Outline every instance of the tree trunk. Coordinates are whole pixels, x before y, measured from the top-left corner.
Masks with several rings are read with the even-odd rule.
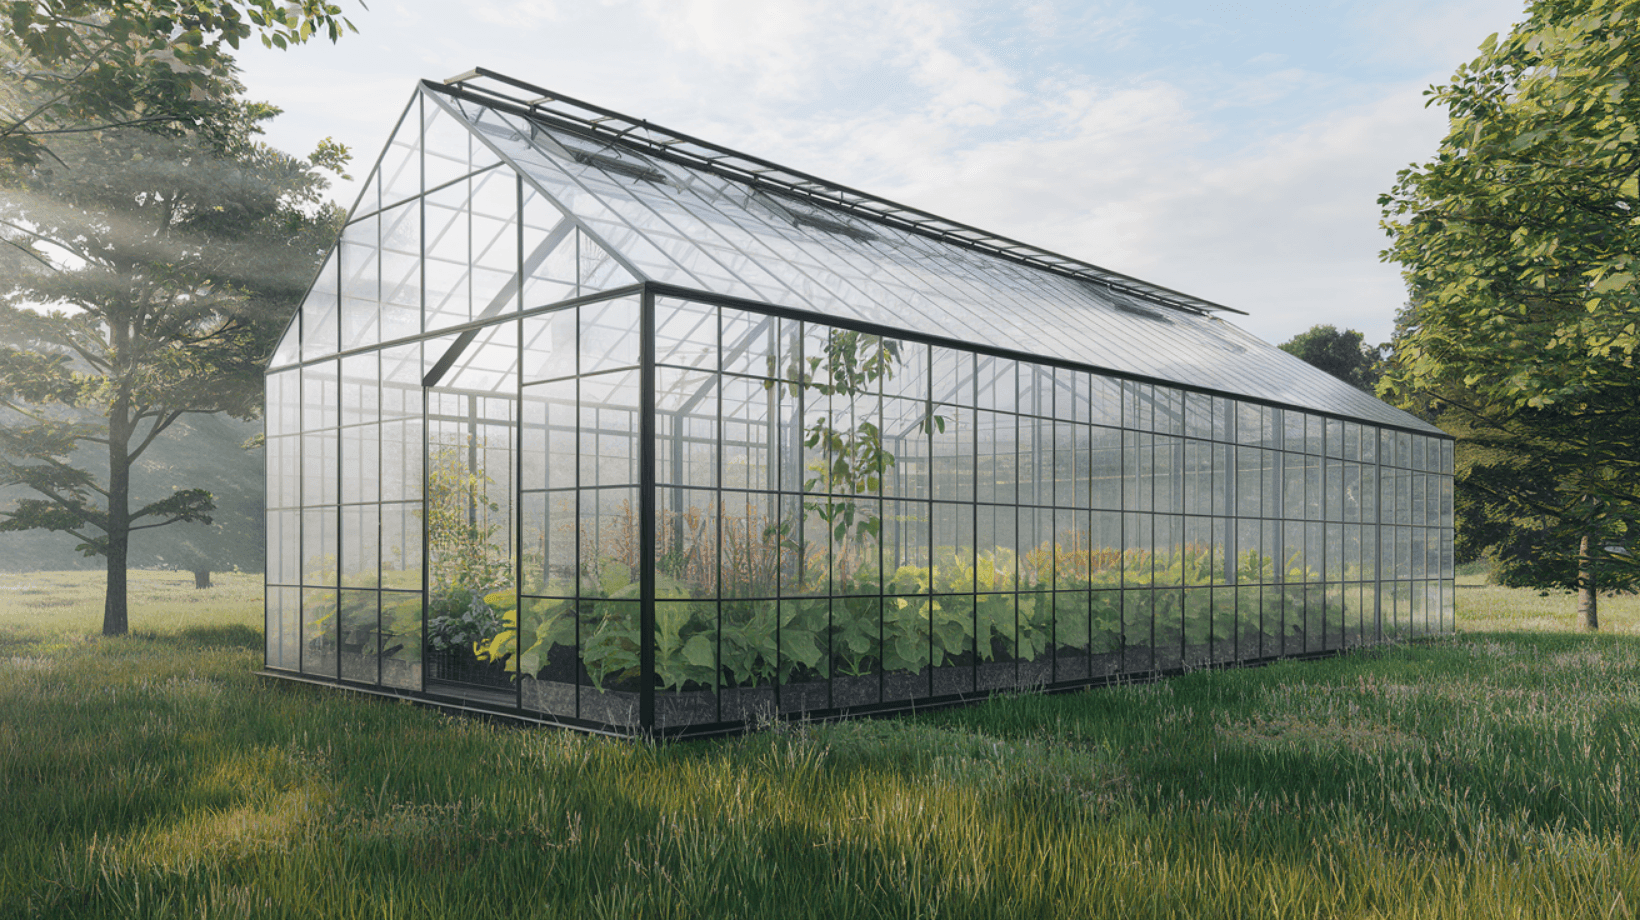
[[[202,567],[191,570],[194,576],[195,589],[201,589],[212,588],[211,571],[208,567]]]
[[[105,608],[103,636],[123,636],[128,632],[127,577],[129,542],[129,466],[122,450],[111,448],[110,456],[111,466],[108,497]]]
[[[1599,630],[1598,607],[1598,598],[1591,556],[1592,538],[1586,533],[1580,540],[1578,575],[1578,612],[1584,628],[1592,631]]]
[[[109,474],[105,535],[107,539],[106,554],[107,568],[103,636],[120,636],[128,633],[127,583],[130,530],[130,511],[129,507],[131,462],[128,449],[132,426],[129,418],[130,406],[129,397],[122,384],[110,407],[108,432]],[[114,335],[118,354],[123,354],[126,338],[124,327],[114,324]]]

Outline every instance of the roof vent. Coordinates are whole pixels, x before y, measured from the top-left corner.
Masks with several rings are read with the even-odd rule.
[[[613,173],[653,183],[664,183],[666,178],[663,173],[645,164],[623,160],[600,154],[574,150],[571,155],[576,162],[596,167],[606,172]]]
[[[1118,311],[1146,318],[1155,321],[1172,325],[1172,320],[1158,312],[1141,307],[1118,301],[1115,305]]]
[[[871,242],[879,238],[874,234],[843,222],[829,219],[810,213],[789,210],[793,225],[799,227],[809,227],[826,232],[844,236],[863,242]]]

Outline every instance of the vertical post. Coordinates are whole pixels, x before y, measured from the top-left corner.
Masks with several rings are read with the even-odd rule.
[[[1329,451],[1331,446],[1326,419],[1320,422],[1322,430],[1321,455],[1318,461],[1320,472],[1320,512],[1322,535],[1321,584],[1322,606],[1322,650],[1327,649],[1327,638],[1331,617],[1329,566],[1331,562],[1329,531],[1331,523],[1327,488],[1331,462]],[[1338,640],[1342,649],[1342,632]]]
[[[422,609],[420,619],[421,639],[420,686],[416,689],[426,692],[429,656],[428,635],[428,615],[430,603],[430,573],[432,561],[432,552],[429,545],[428,496],[429,469],[431,456],[430,441],[432,434],[430,391],[428,387],[421,386],[421,484],[420,493],[422,513],[420,517],[421,535],[421,599]],[[426,350],[423,344],[420,350]]]
[[[655,621],[656,503],[656,416],[655,412],[656,360],[656,329],[654,295],[646,284],[641,292],[640,330],[639,495],[640,679],[639,732],[647,734],[655,728]]]
[[[429,469],[431,456],[430,443],[432,435],[431,404],[428,386],[422,385],[421,390],[421,446],[422,456],[421,506],[421,593],[422,609],[420,618],[421,634],[420,691],[426,692],[428,668],[428,633],[427,626],[430,601],[430,574],[432,555],[428,542],[429,533],[427,508]],[[425,201],[426,183],[423,104],[424,92],[418,92],[414,105],[416,122],[417,194],[415,205],[417,210],[419,251],[416,270],[418,287],[417,299],[419,303],[417,332],[422,335],[417,344],[421,362],[418,373],[424,376],[427,372],[426,349],[427,316],[426,281],[427,226]]]
[[[523,361],[524,339],[521,319],[516,317],[513,321],[514,337],[514,384],[511,396],[513,403],[510,447],[512,486],[510,497],[512,576],[516,637],[521,639],[526,607],[523,600],[524,576],[523,566],[524,550],[523,460],[524,444]],[[515,176],[514,221],[517,272],[514,277],[515,310],[521,312],[523,307],[522,292],[525,283],[523,229],[523,181],[521,176]],[[524,649],[521,642],[516,644],[512,663],[515,707],[522,709],[523,681],[522,661]]]
[[[1373,538],[1375,546],[1374,557],[1374,612],[1376,639],[1380,642],[1384,641],[1383,618],[1383,556],[1384,552],[1383,531],[1384,508],[1383,504],[1384,484],[1383,445],[1382,429],[1374,427],[1372,435],[1375,441],[1374,454],[1374,507]]]
[[[1275,520],[1275,544],[1270,554],[1274,560],[1272,582],[1276,586],[1278,630],[1276,657],[1285,657],[1287,653],[1287,620],[1288,596],[1286,592],[1286,541],[1287,523],[1286,500],[1286,410],[1267,408],[1271,422],[1271,431],[1273,472],[1269,485],[1271,491],[1272,515]]]
[[[282,615],[277,632],[271,614],[271,601],[273,589],[269,585],[278,570],[273,564],[276,550],[273,541],[266,539],[270,520],[276,519],[265,489],[264,494],[263,530],[264,538],[264,596],[263,669],[269,668],[269,649],[275,635],[282,635]],[[281,476],[286,475],[282,466],[276,467],[270,459],[278,444],[267,443],[268,420],[276,410],[269,400],[268,372],[264,366],[263,373],[264,391],[263,402],[264,440],[263,459],[264,469],[263,482],[268,484],[270,469],[279,469]],[[299,310],[295,322],[301,322]],[[281,528],[280,541],[283,544],[283,533]]]

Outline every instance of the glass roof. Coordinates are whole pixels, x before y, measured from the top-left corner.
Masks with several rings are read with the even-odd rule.
[[[1227,308],[887,202],[761,161],[604,110],[551,95],[527,102],[496,91],[488,85],[528,86],[488,72],[475,72],[444,85],[425,83],[427,108],[453,115],[473,131],[472,160],[487,159],[480,146],[517,170],[628,272],[639,278],[1139,375],[1430,432],[1438,430],[1251,336],[1215,315]]]

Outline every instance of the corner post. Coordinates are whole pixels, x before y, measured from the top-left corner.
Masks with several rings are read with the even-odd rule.
[[[656,441],[657,425],[655,399],[656,379],[656,325],[654,293],[646,282],[641,293],[640,327],[639,494],[639,524],[640,650],[639,731],[643,734],[651,734],[655,727],[655,621],[656,499]]]

